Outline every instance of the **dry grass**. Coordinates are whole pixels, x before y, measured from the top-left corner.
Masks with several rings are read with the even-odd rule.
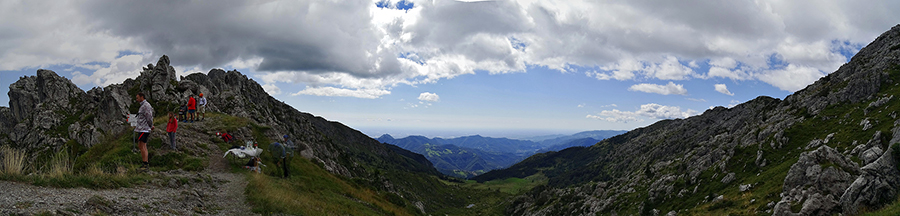
[[[69,160],[69,155],[67,150],[62,150],[53,155],[49,165],[49,169],[46,174],[51,177],[61,177],[68,174],[72,174],[72,165]]]
[[[84,170],[83,174],[94,176],[97,176],[106,174],[98,164],[92,164],[94,165],[90,165],[86,170]]]
[[[2,170],[0,170],[3,174],[20,175],[24,171],[26,154],[25,152],[8,146],[2,146],[0,149],[0,157],[2,157]]]

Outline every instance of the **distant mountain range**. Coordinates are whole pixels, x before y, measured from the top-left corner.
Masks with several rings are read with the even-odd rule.
[[[392,144],[407,150],[424,155],[428,160],[432,162],[437,170],[445,174],[462,178],[469,178],[491,170],[505,168],[520,161],[525,158],[539,152],[559,151],[566,148],[578,146],[590,146],[606,138],[623,133],[626,131],[587,131],[569,135],[558,135],[542,136],[546,139],[525,140],[485,137],[477,135],[446,139],[442,138],[429,138],[422,136],[413,136],[397,139],[387,134],[383,135],[376,140],[385,143]]]

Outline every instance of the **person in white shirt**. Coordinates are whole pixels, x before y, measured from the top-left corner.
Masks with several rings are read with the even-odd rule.
[[[200,97],[197,105],[198,105],[198,117],[200,121],[204,120],[205,118],[205,108],[207,104],[207,99],[205,98],[203,93],[200,93],[199,96]]]
[[[149,169],[148,155],[147,142],[149,138],[150,133],[155,127],[151,124],[153,124],[153,109],[151,105],[145,99],[145,95],[142,93],[137,93],[136,97],[136,101],[140,103],[140,107],[136,116],[136,125],[134,131],[138,133],[138,146],[141,152],[142,162],[141,169],[145,170]]]

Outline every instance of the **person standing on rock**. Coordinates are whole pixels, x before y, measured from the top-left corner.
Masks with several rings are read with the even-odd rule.
[[[134,130],[136,132],[138,132],[138,146],[141,152],[142,162],[141,169],[145,170],[149,169],[148,155],[147,142],[149,138],[150,132],[155,128],[153,125],[153,109],[151,105],[145,99],[144,93],[137,93],[136,97],[136,101],[140,103],[140,107],[136,116],[137,123]]]
[[[203,93],[200,93],[199,96],[200,97],[198,103],[199,107],[198,108],[198,117],[199,121],[201,121],[205,119],[205,108],[207,104],[207,99],[205,98]]]
[[[189,95],[188,104],[188,113],[190,117],[190,122],[193,123],[194,121],[196,110],[196,101],[193,97],[193,95]]]
[[[170,139],[170,143],[172,150],[177,150],[176,147],[175,133],[176,133],[178,121],[174,114],[175,113],[169,112],[168,114],[169,118],[167,126],[166,131]]]

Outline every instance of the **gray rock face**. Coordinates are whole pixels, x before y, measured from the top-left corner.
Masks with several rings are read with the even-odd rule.
[[[4,114],[0,118],[14,117],[14,121],[3,121],[0,134],[7,134],[10,142],[34,155],[34,152],[51,151],[55,152],[68,140],[66,120],[77,114],[70,111],[77,110],[83,105],[85,98],[85,93],[68,79],[58,76],[55,72],[48,70],[38,70],[36,76],[24,77],[10,85],[10,90],[8,94],[10,98],[10,113]],[[29,162],[35,159],[29,157]]]
[[[728,184],[732,182],[735,178],[735,173],[729,173],[724,177],[722,178],[721,182],[724,184]]]
[[[72,108],[70,102],[74,100],[78,101],[78,96],[84,93],[80,88],[66,78],[58,76],[55,72],[41,69],[37,71],[37,75],[23,78],[16,82],[10,85],[10,90],[8,93],[10,100],[10,108],[17,121],[31,117],[31,114],[39,108],[51,109],[55,108],[60,109]]]
[[[814,151],[802,153],[798,161],[791,167],[784,181],[782,199],[778,205],[787,205],[804,200],[802,210],[796,213],[803,215],[829,215],[839,212],[837,197],[840,197],[853,180],[852,175],[859,172],[859,166],[829,146],[822,146]],[[790,208],[776,208],[775,214],[789,215]]]
[[[840,198],[840,203],[843,208],[844,215],[853,215],[857,214],[860,207],[865,207],[871,209],[878,209],[889,203],[893,202],[896,198],[900,189],[900,172],[897,167],[897,162],[893,155],[894,148],[889,148],[877,160],[861,168],[861,173],[845,191]]]

